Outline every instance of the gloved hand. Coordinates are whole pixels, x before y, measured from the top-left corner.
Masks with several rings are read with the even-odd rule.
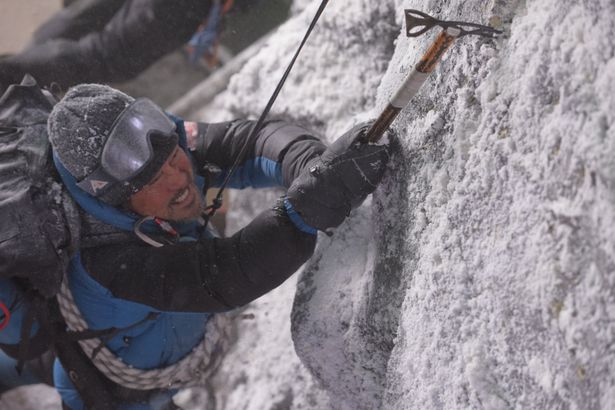
[[[362,135],[368,130],[371,123],[366,123],[354,127],[339,138],[304,170],[290,186],[285,202],[286,208],[291,220],[301,229],[307,232],[318,230],[324,231],[328,228],[338,227],[353,209],[360,205],[369,194],[373,192],[383,177],[390,154],[388,145],[380,145],[358,142]],[[308,226],[302,226],[302,222]]]

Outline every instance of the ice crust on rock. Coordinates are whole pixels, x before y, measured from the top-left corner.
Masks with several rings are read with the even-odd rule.
[[[321,235],[316,253],[298,278],[292,313],[292,339],[302,365],[289,353],[286,338],[267,348],[272,356],[262,373],[302,375],[290,388],[294,394],[303,389],[322,399],[324,408],[376,409],[505,408],[569,408],[590,409],[615,408],[615,298],[613,293],[615,278],[615,133],[615,4],[608,0],[453,1],[446,3],[413,0],[380,2],[353,0],[330,3],[274,109],[274,115],[308,125],[331,141],[352,124],[377,115],[437,32],[415,39],[406,38],[402,26],[404,8],[416,8],[442,18],[480,22],[500,22],[507,35],[495,41],[467,37],[457,42],[395,124],[396,150],[388,176],[371,201],[355,211],[331,238]],[[234,77],[229,88],[208,111],[222,118],[259,114],[319,2],[302,0],[294,7],[297,14],[271,37],[265,48]],[[254,325],[253,337],[287,329],[288,319],[281,314],[277,321]],[[235,203],[259,201],[266,207],[278,193],[249,193]],[[281,391],[260,376],[249,392]],[[286,293],[277,293],[275,304],[290,304],[295,287],[285,285]],[[320,408],[295,396],[287,408]],[[276,408],[272,402],[263,401],[251,408]],[[280,350],[286,355],[283,364],[275,357]]]

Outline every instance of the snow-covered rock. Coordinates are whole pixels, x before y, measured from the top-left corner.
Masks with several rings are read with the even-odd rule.
[[[440,18],[496,24],[507,33],[496,41],[470,37],[458,40],[419,93],[394,124],[396,149],[387,178],[369,202],[354,212],[332,237],[320,236],[318,250],[298,279],[292,312],[292,339],[300,360],[289,351],[287,311],[295,289],[292,282],[254,304],[255,316],[272,318],[242,325],[253,346],[230,356],[220,380],[243,371],[241,388],[222,384],[216,394],[232,404],[221,408],[344,408],[361,409],[542,408],[615,409],[615,234],[615,4],[612,0],[368,1],[331,1],[274,108],[274,115],[302,123],[320,132],[329,141],[357,122],[376,115],[437,33],[437,29],[416,40],[404,36],[403,8],[417,8]],[[295,5],[296,15],[273,34],[260,52],[232,79],[229,89],[201,114],[201,119],[212,120],[259,115],[320,1],[301,1]],[[278,193],[236,195],[234,204],[259,202],[266,207]],[[258,357],[259,371],[249,366]]]

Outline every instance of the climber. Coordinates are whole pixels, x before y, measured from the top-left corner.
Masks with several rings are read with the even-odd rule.
[[[125,81],[131,79],[143,71],[160,58],[190,42],[190,60],[195,61],[202,56],[214,61],[217,39],[222,27],[221,20],[234,3],[230,0],[175,0],[171,2],[164,0],[79,0],[57,13],[34,33],[32,43],[22,52],[0,58],[0,94],[11,84],[19,83],[25,74],[32,74],[41,86],[57,85],[63,90],[73,85],[86,82],[107,83]],[[236,7],[243,8],[248,1],[242,1]]]
[[[180,388],[192,385],[213,373],[232,341],[232,312],[280,285],[312,255],[319,231],[328,231],[342,223],[352,208],[358,206],[377,187],[384,173],[389,156],[387,145],[364,144],[357,142],[367,127],[355,126],[328,147],[301,126],[269,120],[249,144],[247,154],[229,181],[230,188],[281,186],[289,189],[285,195],[241,230],[228,238],[215,238],[207,228],[203,192],[221,184],[254,124],[246,119],[212,124],[188,122],[169,115],[149,100],[133,98],[105,85],[87,84],[74,87],[53,108],[48,119],[48,132],[59,180],[79,207],[80,227],[79,249],[72,257],[57,297],[57,309],[67,329],[81,336],[59,338],[63,331],[39,321],[56,308],[46,308],[31,327],[31,343],[24,348],[23,325],[32,301],[22,283],[7,279],[0,279],[0,299],[10,310],[10,320],[0,334],[0,347],[12,356],[28,355],[44,330],[57,335],[54,343],[59,359],[54,362],[54,383],[67,409],[95,408],[150,409],[174,408],[170,397]],[[65,347],[78,342],[80,352]]]

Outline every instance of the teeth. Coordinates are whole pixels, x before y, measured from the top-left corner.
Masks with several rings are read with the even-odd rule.
[[[180,203],[186,199],[188,197],[189,191],[188,189],[184,189],[184,191],[172,202],[176,203]]]

